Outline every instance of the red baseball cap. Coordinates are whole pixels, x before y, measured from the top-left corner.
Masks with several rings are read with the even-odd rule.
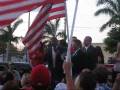
[[[49,70],[47,70],[49,69],[44,66],[46,65],[40,64],[34,67],[33,68],[31,74],[31,80],[32,86],[39,86],[37,85],[45,86],[49,86],[51,81],[51,75]]]

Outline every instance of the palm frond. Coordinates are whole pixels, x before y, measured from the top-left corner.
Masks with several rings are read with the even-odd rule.
[[[56,25],[56,30],[59,26],[60,18],[57,18],[56,20],[55,27]]]
[[[10,40],[16,43],[18,43],[18,40],[21,38],[19,37],[14,37]]]
[[[17,20],[12,27],[12,31],[13,33],[22,22],[23,24],[23,20],[21,19],[19,20]]]
[[[117,5],[118,7],[117,2],[110,0],[98,0],[97,5],[98,6],[102,5],[106,5],[110,7],[116,11],[117,13],[118,9]]]
[[[117,2],[117,4],[119,12],[118,12],[120,16],[120,0],[116,0]]]
[[[100,31],[102,31],[108,27],[111,27],[113,25],[117,25],[118,24],[119,26],[120,21],[120,17],[118,21],[118,16],[113,16],[109,21],[102,25],[102,28],[101,26]]]
[[[107,3],[112,0],[97,0],[97,6],[99,6]]]
[[[101,28],[100,29],[101,32],[105,30],[109,25],[109,20],[107,23],[103,24]]]
[[[111,8],[105,7],[106,8],[99,9],[99,10],[95,12],[95,16],[97,16],[101,14],[104,14],[112,16],[116,15],[116,14]]]
[[[53,35],[52,29],[51,25],[47,23],[45,26],[45,30],[44,33],[52,34]]]
[[[49,34],[55,37],[56,35],[57,30],[59,26],[59,23],[60,19],[59,18],[57,19],[53,22],[51,21],[47,22],[47,23],[45,27],[45,31],[44,32]]]

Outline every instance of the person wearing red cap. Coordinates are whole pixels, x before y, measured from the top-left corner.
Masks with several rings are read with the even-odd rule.
[[[48,69],[48,67],[47,69],[44,65],[40,64],[38,65],[34,67],[33,67],[30,78],[31,82],[31,83],[33,90],[48,90],[49,87],[51,83],[51,75]]]
[[[42,42],[40,42],[40,44],[39,48],[35,51],[31,53],[29,53],[29,57],[31,65],[34,66],[38,65],[39,64],[43,64],[44,62],[43,63],[44,55],[44,46]]]

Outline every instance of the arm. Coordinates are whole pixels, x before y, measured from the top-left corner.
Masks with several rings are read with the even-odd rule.
[[[63,66],[64,72],[66,76],[67,88],[67,90],[75,90],[74,82],[72,76],[71,72],[72,68],[71,62],[64,62]]]

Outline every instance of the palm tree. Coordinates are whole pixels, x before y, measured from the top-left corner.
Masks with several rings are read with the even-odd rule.
[[[7,56],[6,61],[8,61],[8,57],[10,61],[11,58],[9,54],[11,54],[9,52],[10,46],[12,43],[10,42],[13,42],[18,43],[18,39],[20,39],[20,37],[13,36],[13,33],[17,28],[23,21],[21,18],[20,20],[17,20],[12,26],[12,24],[1,30],[0,31],[1,35],[0,33],[0,41],[6,44],[7,44],[7,51],[6,54],[7,54],[6,58]]]
[[[48,34],[54,36],[52,37],[56,37],[56,35],[59,25],[60,19],[59,18],[57,19],[53,22],[49,21],[46,25],[45,28],[45,32],[48,33]]]
[[[120,0],[98,0],[97,2],[97,6],[102,6],[102,8],[101,8],[97,11],[95,12],[95,16],[97,16],[101,14],[109,15],[110,17],[109,22],[108,20],[105,24],[104,23],[100,29],[100,31],[102,31],[108,27],[120,27]]]
[[[64,32],[60,32],[57,34],[58,29],[60,21],[60,18],[57,19],[52,22],[52,21],[47,22],[47,24],[46,24],[43,36],[42,41],[44,42],[42,43],[49,44],[50,41],[52,37],[58,37],[58,36],[62,38],[64,38],[65,37],[66,39],[65,34]]]
[[[60,32],[57,34],[57,37],[61,38],[65,40],[67,39],[66,32],[64,31]]]

